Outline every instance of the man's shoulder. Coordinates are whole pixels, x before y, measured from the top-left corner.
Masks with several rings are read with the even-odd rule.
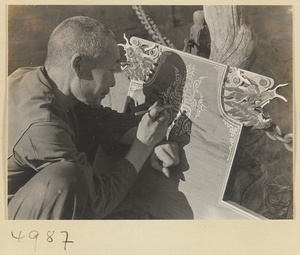
[[[43,72],[43,67],[24,67],[18,69],[11,74],[8,78],[8,82],[9,94],[12,94],[25,93],[25,90],[31,93],[39,93],[39,90],[48,90],[50,86]]]
[[[50,86],[43,74],[42,69],[38,67],[39,68],[22,68],[15,71],[10,77],[11,79],[9,83],[8,122],[10,133],[9,131],[10,143],[11,143],[9,147],[12,148],[24,133],[32,124],[42,122],[55,122],[67,128],[68,127],[66,123],[67,118],[57,102]]]
[[[13,73],[9,76],[9,105],[9,111],[17,112],[22,111],[25,115],[28,111],[34,119],[35,115],[30,113],[35,110],[39,109],[39,111],[43,110],[43,112],[48,109],[47,105],[51,104],[53,96],[51,92],[51,89],[48,84],[44,82],[40,79],[45,75],[43,75],[41,67],[29,68],[19,68]]]
[[[33,76],[37,75],[38,72],[40,72],[42,67],[21,67],[23,68],[19,68],[13,72],[13,73],[9,75],[8,79],[11,80],[20,78],[28,76]]]

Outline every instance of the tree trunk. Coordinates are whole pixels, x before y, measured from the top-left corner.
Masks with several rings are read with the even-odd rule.
[[[233,201],[253,211],[269,218],[270,210],[267,205],[269,179],[266,165],[264,158],[260,156],[261,150],[265,147],[266,137],[263,131],[259,130],[252,130],[244,127],[237,150],[240,156],[235,158],[235,162],[232,168],[224,199]],[[255,59],[256,37],[250,20],[247,15],[247,7],[241,6],[204,6],[204,16],[210,32],[211,42],[211,50],[210,59],[217,62],[243,69],[249,70]],[[285,212],[285,208],[278,210],[277,215],[283,215]],[[271,216],[276,218],[277,216]]]
[[[211,50],[210,59],[217,62],[236,67],[247,69],[251,66],[255,58],[255,54],[256,38],[251,24],[246,13],[246,7],[240,6],[204,6],[204,13],[206,22],[209,28],[211,40]]]

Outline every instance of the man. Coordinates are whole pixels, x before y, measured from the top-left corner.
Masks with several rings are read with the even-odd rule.
[[[101,101],[115,84],[113,72],[119,63],[119,50],[113,34],[110,30],[96,20],[86,17],[73,17],[62,22],[53,32],[49,40],[45,67],[17,69],[9,78],[9,125],[8,164],[8,214],[10,219],[97,219],[105,217],[119,204],[135,181],[142,166],[151,154],[152,164],[164,172],[169,171],[166,167],[178,164],[178,148],[176,144],[163,144],[154,148],[165,136],[168,125],[168,116],[166,110],[155,103],[140,121],[127,114],[120,114],[110,109],[101,107]],[[104,173],[101,168],[101,162],[96,164],[97,168],[92,168],[99,143],[102,151],[107,151],[117,141],[131,146],[125,157]]]

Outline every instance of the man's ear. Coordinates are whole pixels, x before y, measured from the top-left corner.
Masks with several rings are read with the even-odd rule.
[[[83,57],[78,53],[77,53],[73,55],[71,59],[71,67],[74,72],[75,74],[76,72],[77,77],[81,77],[83,75],[81,75],[83,67],[82,64],[83,66]]]
[[[78,53],[77,53],[73,55],[71,59],[71,67],[74,72],[79,79],[89,80],[93,80],[92,72],[91,67],[88,60],[83,56]]]

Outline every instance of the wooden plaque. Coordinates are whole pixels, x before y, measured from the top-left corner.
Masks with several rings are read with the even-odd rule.
[[[268,90],[273,87],[274,81],[270,78],[214,62],[210,60],[179,51],[138,38],[133,37],[123,46],[126,52],[127,62],[123,64],[123,71],[131,79],[128,95],[128,100],[125,111],[130,112],[146,109],[156,101],[163,105],[173,105],[169,111],[171,118],[167,139],[179,143],[181,149],[180,153],[181,161],[180,165],[174,168],[170,179],[153,169],[148,162],[141,171],[137,182],[121,205],[117,208],[116,212],[128,218],[153,219],[255,219],[263,217],[230,201],[223,201],[224,194],[234,159],[242,128],[245,125],[263,128],[269,124],[269,120],[264,118],[257,108],[262,107],[272,96]]]

